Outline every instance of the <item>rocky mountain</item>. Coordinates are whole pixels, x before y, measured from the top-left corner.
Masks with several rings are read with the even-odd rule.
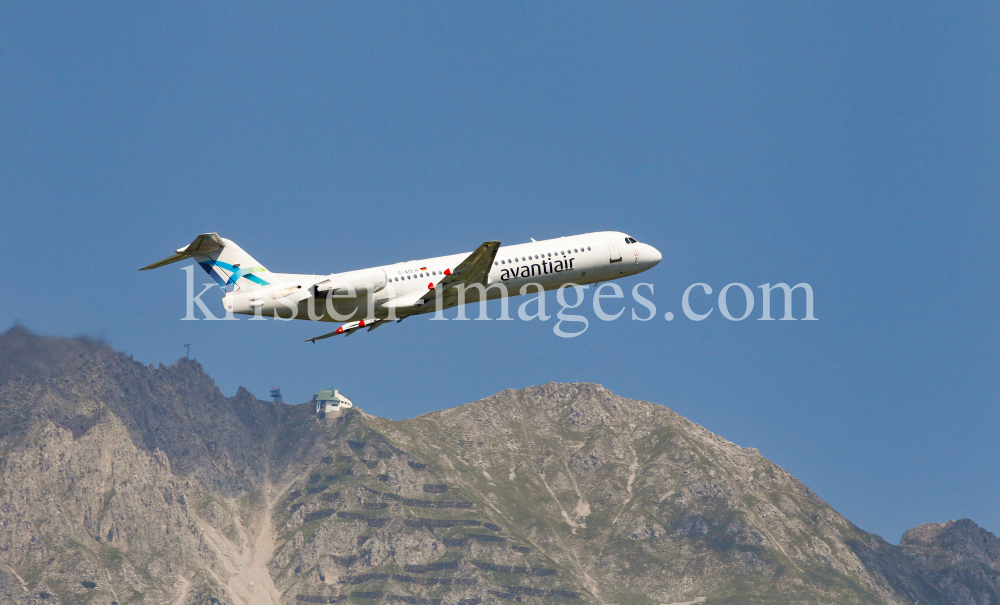
[[[1000,539],[966,519],[941,524],[929,523],[907,531],[902,537],[900,546],[910,563],[919,570],[923,578],[956,603],[1000,603]]]
[[[480,401],[404,421],[392,421],[352,410],[337,418],[316,419],[310,405],[288,406],[258,400],[242,388],[235,397],[225,398],[196,361],[184,358],[171,366],[147,367],[95,340],[43,338],[17,326],[0,337],[0,601],[6,603],[150,603],[231,605],[353,602],[363,604],[471,605],[496,602],[630,604],[732,603],[857,603],[962,605],[1000,603],[1000,540],[966,519],[909,530],[898,547],[857,528],[796,479],[752,449],[741,448],[657,404],[626,399],[593,384],[553,384],[502,392]]]

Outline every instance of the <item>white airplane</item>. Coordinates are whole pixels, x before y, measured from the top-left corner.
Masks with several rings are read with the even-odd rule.
[[[560,288],[565,284],[586,284],[607,281],[640,273],[653,267],[663,258],[658,250],[621,232],[599,232],[501,247],[499,241],[487,241],[472,252],[406,262],[328,275],[283,274],[270,272],[237,245],[215,233],[203,234],[171,256],[139,270],[149,270],[193,257],[225,292],[222,305],[229,313],[345,323],[335,331],[307,340],[311,342],[341,334],[348,335],[366,326],[369,330],[411,316],[480,301],[484,295],[487,300]]]

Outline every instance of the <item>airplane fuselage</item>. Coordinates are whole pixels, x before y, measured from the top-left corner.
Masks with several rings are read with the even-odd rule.
[[[406,308],[404,315],[431,313],[437,309],[435,303],[420,300],[472,253],[465,253],[410,261],[325,276],[280,274],[281,282],[271,288],[244,290],[237,287],[226,294],[223,303],[227,310],[239,314],[271,316],[337,322],[392,317],[395,310]],[[477,287],[467,288],[460,302],[479,302],[484,291],[487,299],[537,292],[539,287],[545,290],[556,289],[565,284],[583,285],[616,279],[640,273],[656,265],[662,257],[654,247],[638,242],[621,232],[598,232],[499,247],[481,289]],[[461,303],[444,303],[444,309]]]

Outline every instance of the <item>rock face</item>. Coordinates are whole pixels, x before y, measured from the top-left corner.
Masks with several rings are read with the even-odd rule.
[[[914,566],[920,570],[922,576],[954,602],[963,605],[984,605],[988,603],[1000,603],[1000,539],[966,519],[941,524],[933,523],[922,525],[903,534],[900,546]]]
[[[310,420],[306,410],[257,400],[243,389],[233,398],[224,397],[198,363],[186,358],[169,367],[150,368],[89,339],[66,340],[38,337],[17,326],[0,337],[0,375],[7,378],[0,391],[0,598],[4,602],[88,602],[101,603],[174,602],[182,588],[194,598],[205,595],[231,603],[225,577],[215,573],[220,555],[204,533],[223,518],[218,502],[226,503],[226,511],[242,510],[246,523],[260,523],[255,512],[265,496],[269,476],[286,474],[280,460],[295,460],[298,448],[308,448],[312,433],[289,430]],[[222,531],[236,531],[232,521]]]
[[[554,384],[503,392],[480,401],[402,422],[373,417],[356,408],[335,419],[316,420],[309,405],[285,406],[257,400],[245,390],[225,398],[194,360],[182,359],[171,367],[146,367],[96,341],[42,338],[16,327],[0,337],[0,603],[198,603],[231,605],[352,602],[463,605],[511,600],[545,603],[791,603],[984,604],[1000,602],[1000,540],[968,520],[920,526],[906,533],[899,547],[858,529],[793,477],[751,449],[741,448],[657,404],[624,399],[594,384]]]

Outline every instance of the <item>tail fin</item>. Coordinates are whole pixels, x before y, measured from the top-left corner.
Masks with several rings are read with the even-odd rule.
[[[279,281],[276,277],[232,241],[222,238],[216,233],[201,234],[189,245],[176,251],[174,255],[140,269],[145,270],[153,269],[192,257],[226,292],[251,289],[270,285]]]

